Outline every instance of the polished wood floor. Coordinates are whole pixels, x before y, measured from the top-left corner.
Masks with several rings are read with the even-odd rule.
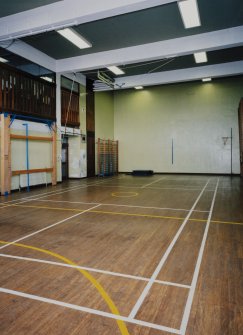
[[[148,177],[137,177],[122,175],[110,178],[97,178],[67,181],[54,187],[40,188],[25,192],[17,192],[8,197],[0,197],[0,335],[24,335],[159,335],[177,334],[186,335],[243,335],[243,182],[241,177],[181,175],[156,175]]]

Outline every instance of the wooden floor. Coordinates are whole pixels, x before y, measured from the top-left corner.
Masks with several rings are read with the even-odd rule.
[[[0,264],[1,268],[0,287],[0,335],[129,335],[166,335],[170,334],[193,335],[243,335],[243,182],[239,177],[172,175],[156,175],[148,177],[135,177],[122,174],[116,177],[73,180],[51,187],[34,189],[29,192],[17,192],[8,197],[0,197]]]

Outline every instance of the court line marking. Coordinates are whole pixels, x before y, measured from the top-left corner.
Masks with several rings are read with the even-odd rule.
[[[28,196],[29,197],[23,197],[21,198],[8,201],[3,201],[5,202],[0,203],[1,205],[3,204],[21,201],[22,200],[30,199],[34,197],[38,197],[41,196],[41,198],[45,196],[53,195],[67,192],[71,190],[74,190],[91,186],[96,186],[100,184],[102,184],[106,182],[106,180],[100,180],[96,179],[96,180],[97,181],[93,180],[89,183],[75,186],[67,187],[62,188],[60,186],[59,190],[55,190],[48,192],[44,192]],[[115,177],[113,178],[112,176],[112,179],[116,179]],[[59,185],[61,186],[63,184]],[[58,184],[57,187],[59,186]]]
[[[148,282],[149,278],[138,276],[137,276],[115,272],[104,270],[93,268],[76,265],[75,266],[73,265],[57,262],[46,260],[34,258],[19,256],[7,254],[1,254],[0,252],[0,257],[26,261],[52,265],[70,268],[87,270],[88,271],[118,277],[140,281],[144,281]],[[190,285],[188,285],[166,281],[156,280],[155,283],[163,285],[173,286],[188,289],[190,288]]]
[[[239,222],[229,221],[213,220],[211,220],[211,222],[217,224],[217,223],[220,224],[224,224],[239,225],[243,225],[243,222]]]
[[[132,319],[119,315],[117,315],[110,313],[86,307],[73,304],[67,303],[52,299],[43,297],[14,290],[3,288],[0,287],[0,292],[11,295],[18,296],[32,300],[38,301],[51,304],[66,308],[83,312],[104,317],[121,321],[128,323],[135,324],[135,325],[147,327],[153,329],[164,331],[166,331],[173,334],[177,334],[180,335],[180,331],[177,329],[155,324],[148,322],[140,320]]]
[[[184,211],[188,212],[191,210],[187,209],[179,209],[175,208],[159,207],[144,206],[134,205],[120,204],[112,203],[103,203],[85,202],[72,201],[58,200],[48,200],[50,199],[43,200],[39,200],[37,199],[36,201],[45,202],[63,203],[76,204],[82,204],[91,205],[100,204],[101,206],[105,206],[124,207],[133,208],[152,209],[164,210],[179,211]],[[210,211],[197,210],[194,210],[194,212],[198,212],[207,213]],[[35,201],[35,200],[36,199],[31,199],[31,201]]]
[[[91,184],[87,185],[83,185],[75,187],[67,188],[65,188],[63,192],[63,190],[58,190],[44,193],[40,193],[41,196],[34,199],[38,200],[49,196],[55,195],[58,195],[64,193],[74,190],[85,188],[89,186],[93,186],[95,184]],[[3,208],[9,207],[11,206],[13,202],[21,203],[25,203],[29,201],[34,200],[32,198],[37,196],[39,195],[32,195],[32,196],[20,198],[21,199],[17,199],[2,203],[4,205],[2,206],[0,206],[1,210]],[[5,206],[4,204],[8,203]],[[7,205],[9,204],[10,202],[10,205]],[[23,200],[25,201],[22,201]]]
[[[162,177],[150,183],[146,184],[140,188],[144,188],[155,183],[159,182],[161,180],[165,179],[165,176]]]
[[[135,192],[113,192],[111,195],[114,197],[134,197],[139,195],[139,193]],[[122,194],[131,194],[129,195],[120,195]]]
[[[169,255],[181,234],[188,221],[189,218],[200,199],[208,184],[210,180],[209,178],[207,182],[205,185],[198,196],[192,207],[190,211],[184,220],[167,249],[163,255],[160,261],[152,275],[149,282],[148,282],[129,315],[129,318],[134,319],[138,311],[143,303],[151,288],[154,283],[154,282],[166,261]]]
[[[150,189],[161,190],[165,189],[166,190],[171,190],[188,191],[199,191],[202,189],[198,188],[185,188],[167,187],[146,187],[146,189]],[[102,187],[107,188],[122,188],[137,189],[141,189],[141,186],[131,186],[113,185],[102,185]],[[213,192],[213,190],[205,190],[208,192]],[[97,185],[89,185],[93,187]]]
[[[80,272],[96,289],[99,293],[100,295],[106,303],[113,315],[120,315],[118,308],[116,306],[113,301],[100,283],[87,271],[83,269],[76,268],[78,272]],[[60,260],[61,260],[67,264],[73,265],[77,265],[74,262],[64,256],[61,255],[55,252],[50,251],[46,249],[39,248],[34,246],[26,245],[24,244],[14,243],[14,246],[26,249],[34,250],[51,256]],[[124,322],[120,320],[116,320],[118,327],[119,328],[122,335],[129,335],[129,333],[126,326]],[[9,242],[4,241],[0,241],[0,244],[8,244]]]
[[[168,219],[183,220],[185,219],[181,217],[163,216],[146,214],[126,213],[121,212],[103,211],[99,211],[91,209],[90,208],[89,212],[94,213],[106,214],[115,215],[134,216],[139,217],[146,217],[153,218]],[[87,210],[68,208],[55,207],[43,206],[29,205],[15,204],[10,205],[13,207],[29,208],[44,209],[53,210],[68,211],[72,211],[82,213],[87,211]],[[196,219],[190,219],[195,221],[197,221],[195,220],[206,222],[206,220]],[[100,203],[98,206],[101,206]],[[95,208],[96,206],[95,207],[92,208]]]
[[[214,207],[217,191],[218,189],[219,179],[218,179],[213,198],[211,204],[211,206],[208,218],[203,237],[199,251],[199,253],[194,272],[190,290],[189,293],[184,311],[180,329],[182,335],[185,335],[187,326],[189,319],[190,314],[193,300],[197,283],[198,278],[201,265],[204,251],[207,239],[209,229],[212,215]]]
[[[29,234],[13,241],[6,245],[0,247],[0,250],[6,248],[8,246],[28,238],[40,233],[44,231],[54,227],[65,222],[74,218],[80,215],[85,213],[94,208],[96,208],[101,205],[96,205],[84,211],[71,216],[71,217],[66,218],[57,222],[46,227]]]
[[[116,212],[108,211],[96,210],[88,209],[90,213],[108,214],[111,215],[122,215],[127,216],[144,217],[162,219],[184,220],[185,218],[184,217],[166,216],[147,214],[130,213],[122,212]],[[22,203],[18,204],[13,204],[8,206],[17,207],[29,208],[44,209],[52,210],[67,211],[72,211],[82,213],[88,211],[86,210],[73,208],[51,207],[47,206],[29,205],[22,205]],[[243,222],[226,221],[216,220],[211,220],[212,223],[226,224],[237,225],[243,225]],[[188,221],[202,222],[206,223],[208,219],[189,218]],[[98,204],[98,206],[102,206],[102,204]],[[194,212],[195,210],[191,211]]]
[[[28,196],[29,197],[23,197],[18,199],[14,199],[9,201],[5,201],[0,204],[5,204],[19,201],[23,200],[30,199],[33,197],[36,197],[44,195],[51,195],[51,194],[59,192],[63,190],[70,190],[75,189],[80,187],[84,187],[88,185],[83,185],[81,186],[76,186],[66,187],[62,189],[61,188],[58,190],[52,190],[54,191],[40,193]]]
[[[0,208],[12,207],[10,206],[14,203],[25,203],[32,200],[33,197],[36,197],[36,195],[32,195],[32,196],[16,199],[2,203],[3,207],[2,205]],[[41,193],[45,195],[43,195],[35,199],[41,199],[45,197],[53,195],[60,194],[61,191],[53,191],[51,192]],[[68,190],[64,191],[63,192],[63,193],[69,191],[77,189],[77,187],[73,188],[68,188]]]

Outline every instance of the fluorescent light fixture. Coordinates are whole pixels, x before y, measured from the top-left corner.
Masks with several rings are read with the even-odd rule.
[[[118,67],[116,66],[110,66],[106,68],[108,69],[115,74],[118,75],[124,74],[125,72]]]
[[[199,13],[198,9],[197,0],[182,0],[178,2],[178,4],[179,8],[183,23],[186,29],[189,28],[196,27],[201,25]]]
[[[5,63],[9,62],[7,61],[9,60],[3,59],[5,58],[0,57],[0,62]]]
[[[204,82],[208,82],[212,81],[212,78],[208,78],[210,77],[207,78],[203,78],[202,81]]]
[[[67,39],[72,43],[78,47],[78,48],[82,49],[92,47],[92,44],[84,38],[74,30],[70,28],[64,28],[66,29],[57,30],[57,32]]]
[[[40,78],[49,82],[53,82],[52,78],[45,76],[41,76]]]
[[[198,63],[208,62],[207,61],[207,57],[206,52],[197,52],[199,53],[194,53],[195,62]]]
[[[143,89],[143,86],[135,86],[134,88],[137,90],[139,90]]]

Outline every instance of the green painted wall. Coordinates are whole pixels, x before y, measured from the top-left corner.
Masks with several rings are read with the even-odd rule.
[[[198,82],[150,87],[140,91],[131,90],[117,91],[114,96],[114,138],[119,141],[119,171],[131,171],[135,169],[151,169],[158,172],[207,173],[230,173],[231,167],[231,152],[230,137],[224,145],[222,137],[229,137],[233,128],[233,173],[240,173],[239,159],[238,110],[239,99],[243,96],[243,78],[231,78],[229,79],[216,80],[209,83]],[[174,146],[174,161],[172,165],[172,139]]]
[[[114,138],[114,96],[113,92],[96,92],[95,95],[95,144],[96,142],[95,151],[95,155],[96,159],[95,163],[96,169],[96,174],[98,173],[97,166],[97,146],[98,138],[105,139],[109,139],[113,140]]]
[[[96,92],[95,95],[95,133],[96,141],[98,138],[107,139],[114,139],[114,97],[113,92]]]

